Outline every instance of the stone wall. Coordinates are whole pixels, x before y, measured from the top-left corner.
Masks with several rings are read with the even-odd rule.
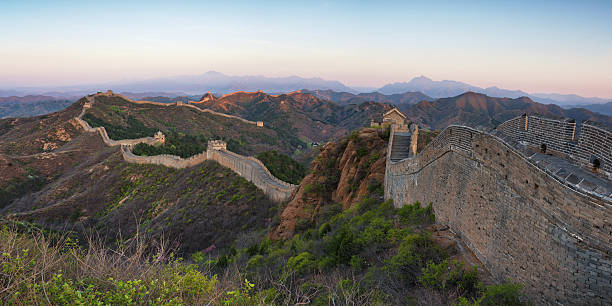
[[[134,145],[139,143],[143,143],[152,144],[157,143],[159,140],[153,137],[147,137],[136,139],[132,139],[116,140],[110,139],[104,127],[99,127],[93,128],[85,121],[82,118],[86,110],[91,107],[94,97],[89,96],[87,102],[85,102],[83,109],[79,115],[75,119],[81,126],[86,132],[98,133],[101,137],[105,144],[109,146],[130,145]]]
[[[577,126],[575,121],[570,119],[562,120],[557,120],[524,115],[512,119],[501,124],[496,129],[511,137],[514,141],[524,142],[534,146],[540,147],[546,144],[546,149],[558,152],[566,155],[566,158],[581,166],[589,168],[593,168],[593,162],[597,159],[600,163],[600,171],[607,177],[612,179],[612,132],[608,129],[595,123],[587,121]]]
[[[595,159],[599,159],[601,164],[600,168],[602,172],[612,179],[612,132],[591,122],[587,121],[582,124],[580,128],[580,134],[578,138],[578,143],[576,151],[574,153],[576,158],[583,163],[592,164]]]
[[[159,137],[148,137],[137,139],[113,140],[109,138],[104,127],[99,127],[93,128],[85,121],[82,118],[86,110],[90,108],[94,102],[96,96],[102,95],[107,96],[114,95],[109,90],[108,92],[87,96],[87,100],[84,104],[83,109],[76,119],[86,132],[98,133],[102,138],[105,144],[109,146],[121,146],[120,150],[124,160],[131,163],[144,164],[153,164],[180,169],[197,165],[208,159],[214,160],[218,162],[222,165],[229,168],[251,182],[259,188],[269,197],[273,200],[279,202],[283,202],[289,199],[298,186],[281,181],[272,175],[262,162],[255,158],[251,157],[246,157],[226,150],[226,145],[224,142],[215,140],[209,142],[208,150],[197,155],[187,158],[183,158],[173,155],[139,156],[132,153],[131,147],[139,143],[153,144],[159,142]],[[192,105],[187,105],[183,104],[183,106],[194,108],[200,111],[216,114],[220,114],[213,111],[205,110],[200,109]],[[134,103],[160,105],[159,103],[146,101],[134,101],[126,99]],[[257,122],[251,122],[235,116],[225,115],[227,117],[241,120],[253,124],[257,124]],[[161,103],[161,105],[170,105]]]
[[[263,127],[263,122],[261,121],[252,121],[236,116],[218,112],[214,111],[210,109],[206,109],[200,108],[191,104],[182,104],[182,106],[189,107],[197,110],[201,112],[211,113],[212,114],[225,117],[234,119],[239,120],[245,123],[255,125],[259,127]],[[199,102],[193,101],[189,101],[189,103],[197,103]]]
[[[175,103],[166,103],[150,101],[142,100],[135,100],[131,99],[119,94],[115,94],[110,90],[104,93],[100,93],[93,95],[87,97],[89,98],[95,98],[95,96],[115,96],[120,97],[125,100],[132,103],[137,104],[143,105],[144,104],[160,106],[177,106],[188,107],[196,110],[201,112],[210,113],[216,115],[234,119],[239,120],[245,123],[255,125],[259,127],[263,127],[263,121],[253,121],[247,120],[238,116],[231,115],[218,112],[208,109],[203,109],[191,104],[196,103],[197,105],[198,101],[190,101],[186,104],[180,101]]]
[[[447,225],[458,234],[498,282],[508,278],[524,284],[526,292],[536,304],[605,304],[612,300],[612,187],[609,180],[597,177],[556,157],[537,153],[501,133],[489,134],[466,127],[452,126],[444,131],[417,156],[395,163],[387,160],[385,180],[385,198],[394,200],[396,207],[419,201],[424,204],[432,202],[437,222]],[[517,128],[520,134],[521,120],[514,120],[504,125],[505,132]],[[594,181],[598,187],[594,189],[582,184],[584,180]],[[578,183],[569,179],[573,174],[583,177]],[[573,172],[568,177],[567,168]]]
[[[121,145],[121,151],[122,155],[125,161],[132,163],[143,164],[151,164],[162,165],[168,167],[174,168],[181,169],[194,166],[204,162],[207,158],[206,151],[188,158],[182,158],[178,156],[165,154],[161,155],[149,156],[140,156],[136,155],[131,152],[130,146],[126,145]]]
[[[298,186],[284,182],[273,176],[263,164],[255,158],[242,156],[226,150],[218,150],[208,149],[207,154],[208,158],[215,160],[223,166],[227,167],[254,184],[273,200],[279,202],[287,201]]]

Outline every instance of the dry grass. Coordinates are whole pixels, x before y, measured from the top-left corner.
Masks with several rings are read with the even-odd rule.
[[[80,247],[72,240],[64,235],[48,235],[36,230],[29,233],[21,233],[16,227],[8,225],[0,229],[0,298],[3,304],[38,304],[77,303],[84,301],[118,301],[119,295],[129,294],[130,304],[147,304],[163,302],[176,302],[190,304],[220,304],[226,293],[218,284],[215,277],[210,277],[175,258],[163,242],[152,248],[137,237],[114,249],[105,248],[100,241],[93,236],[88,238],[85,248]]]

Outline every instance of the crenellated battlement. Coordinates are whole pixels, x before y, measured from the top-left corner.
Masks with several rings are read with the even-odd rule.
[[[580,166],[599,172],[612,180],[612,132],[605,127],[589,121],[578,124],[572,119],[558,120],[532,116],[525,115],[503,122],[496,129],[516,141],[536,147],[543,153],[550,152],[562,154],[564,158]]]

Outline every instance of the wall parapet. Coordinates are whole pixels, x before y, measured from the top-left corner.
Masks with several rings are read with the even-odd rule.
[[[416,156],[393,162],[388,155],[385,177],[385,198],[394,200],[396,206],[419,201],[424,204],[432,201],[437,222],[446,224],[463,238],[466,244],[499,282],[509,278],[524,284],[531,298],[543,304],[557,303],[574,304],[595,303],[612,300],[612,273],[609,268],[612,264],[612,223],[612,182],[561,158],[539,153],[526,144],[525,140],[507,135],[508,130],[524,131],[525,122],[518,117],[505,122],[506,134],[499,129],[489,133],[462,126],[450,126],[441,133]],[[394,140],[392,127],[389,148]]]
[[[261,189],[272,199],[278,202],[283,202],[289,200],[291,196],[297,189],[298,186],[280,180],[272,175],[262,162],[252,157],[245,157],[235,153],[222,149],[217,150],[208,148],[207,153],[207,157],[218,162],[223,166],[229,168],[257,186]]]
[[[578,125],[574,119],[557,120],[526,114],[507,121],[499,125],[497,130],[517,141],[526,143],[539,148],[544,151],[549,150],[564,154],[569,160],[582,167],[594,168],[612,180],[612,131],[603,125],[590,121],[585,121]]]

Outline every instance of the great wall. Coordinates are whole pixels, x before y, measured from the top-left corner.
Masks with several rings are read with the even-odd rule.
[[[280,180],[272,175],[262,162],[252,157],[247,157],[228,151],[224,142],[219,140],[208,141],[208,146],[206,151],[186,159],[173,155],[139,156],[132,153],[130,148],[139,143],[155,144],[163,141],[163,134],[159,133],[152,137],[133,139],[116,140],[110,139],[104,127],[93,128],[82,118],[88,109],[92,107],[96,97],[117,95],[109,91],[87,96],[81,112],[75,119],[86,132],[96,133],[100,135],[104,143],[109,146],[120,146],[121,154],[126,162],[141,164],[153,164],[180,169],[197,165],[207,160],[214,160],[237,173],[258,187],[271,199],[278,202],[283,202],[289,199],[291,195],[298,186]],[[211,110],[201,109],[193,105],[181,103],[162,103],[146,101],[136,101],[120,96],[130,103],[160,105],[166,106],[173,105],[193,108],[201,111],[234,119],[262,127],[264,123],[246,120],[239,117],[215,112]]]
[[[383,116],[391,128],[386,160],[385,199],[392,199],[397,207],[418,201],[433,204],[437,222],[446,225],[459,236],[496,281],[512,280],[523,284],[530,299],[538,304],[609,304],[612,298],[612,132],[592,122],[577,123],[571,120],[556,120],[525,115],[506,121],[490,132],[462,126],[450,126],[429,143],[422,152],[417,152],[418,127],[408,122],[400,112],[392,110]],[[81,117],[94,101],[96,95],[91,95],[77,120],[86,131],[98,133],[109,147],[120,145],[123,158],[129,163],[156,164],[177,168],[191,167],[209,159],[216,161],[252,182],[275,201],[287,201],[297,187],[277,179],[255,158],[242,156],[226,150],[225,143],[218,141],[209,142],[207,151],[187,159],[169,155],[149,156],[135,156],[130,149],[134,144],[159,142],[159,136],[132,140],[111,140],[103,128],[91,128]],[[169,104],[125,99],[134,103]],[[189,104],[172,103],[206,111]],[[249,121],[259,126],[263,124]]]
[[[391,125],[385,177],[385,199],[393,199],[396,207],[415,202],[432,203],[438,223],[445,224],[460,237],[496,281],[512,280],[523,284],[531,300],[539,304],[609,304],[612,299],[612,170],[612,132],[587,121],[578,126],[571,120],[555,120],[526,115],[504,122],[496,130],[485,132],[462,126],[450,126],[417,154],[416,147],[417,126],[400,121]]]

